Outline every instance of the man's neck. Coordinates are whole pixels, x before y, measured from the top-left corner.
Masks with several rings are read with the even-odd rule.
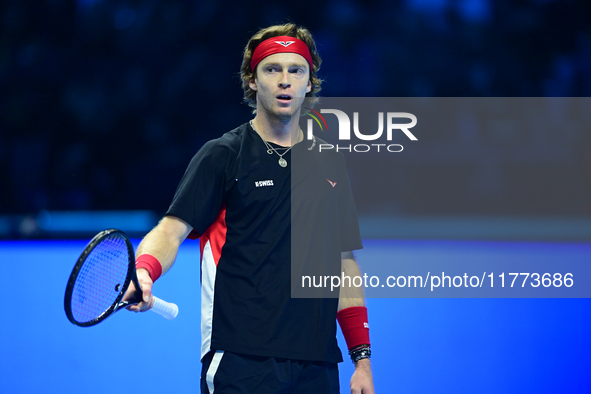
[[[255,131],[265,140],[281,146],[290,146],[298,142],[301,137],[298,119],[299,119],[299,110],[298,113],[288,120],[284,121],[266,116],[261,112],[257,112],[257,114],[253,120]]]

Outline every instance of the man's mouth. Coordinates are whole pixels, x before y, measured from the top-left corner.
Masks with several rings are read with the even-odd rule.
[[[289,101],[293,98],[291,96],[287,95],[280,95],[276,96],[276,98],[283,101],[283,100],[288,101]]]

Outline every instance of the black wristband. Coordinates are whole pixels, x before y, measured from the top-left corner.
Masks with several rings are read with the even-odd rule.
[[[355,363],[362,359],[366,358],[369,359],[371,358],[371,349],[369,345],[361,345],[354,348],[349,351],[349,354],[353,363]]]

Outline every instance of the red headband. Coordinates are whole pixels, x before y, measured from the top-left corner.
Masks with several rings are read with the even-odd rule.
[[[251,60],[251,68],[253,72],[260,61],[269,56],[276,53],[295,53],[304,57],[309,64],[311,71],[313,68],[313,63],[308,46],[302,41],[296,38],[288,36],[277,36],[263,41],[256,47]]]

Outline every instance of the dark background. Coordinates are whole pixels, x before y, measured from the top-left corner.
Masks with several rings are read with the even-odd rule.
[[[325,79],[321,96],[334,97],[479,96],[483,97],[588,96],[591,92],[591,2],[539,0],[533,1],[447,0],[284,2],[261,5],[211,1],[5,0],[0,7],[0,215],[13,218],[34,215],[41,211],[148,210],[164,214],[188,161],[203,143],[251,119],[250,108],[241,103],[242,93],[238,76],[244,44],[260,27],[292,21],[311,29],[324,62],[319,75]],[[586,132],[571,137],[572,154],[561,158],[558,174],[540,164],[545,157],[528,157],[520,169],[483,156],[459,162],[452,152],[399,170],[401,192],[388,199],[397,213],[416,215],[509,215],[591,217],[591,137]],[[442,199],[435,193],[424,193],[424,183],[435,182],[444,174],[453,174],[453,198]],[[561,187],[560,178],[569,172],[574,198],[566,204],[556,204],[544,190]],[[489,177],[497,188],[486,204],[474,203],[484,185]],[[475,131],[479,143],[493,147],[499,141]],[[2,236],[25,236],[16,226]],[[532,141],[525,140],[510,148],[517,150]],[[550,150],[556,141],[548,139],[544,141]]]

